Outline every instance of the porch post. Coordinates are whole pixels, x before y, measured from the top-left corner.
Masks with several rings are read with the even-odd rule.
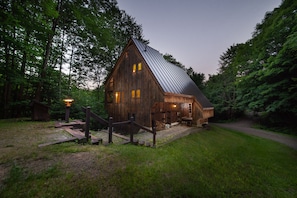
[[[133,139],[133,132],[130,128],[130,143],[134,144],[133,143],[134,140]],[[132,128],[131,126],[132,129],[133,126],[134,118],[132,115],[130,118]]]
[[[152,120],[152,124],[153,138],[153,147],[157,146],[156,145],[156,124],[155,120]]]
[[[90,120],[90,107],[89,105],[86,109],[86,123],[85,136],[88,143],[89,138],[89,134]]]
[[[109,117],[109,126],[108,124],[109,128],[109,137],[108,135],[109,139],[108,137],[108,143],[112,143],[112,127],[113,117]]]

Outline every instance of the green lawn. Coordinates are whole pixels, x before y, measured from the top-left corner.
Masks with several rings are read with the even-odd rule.
[[[46,137],[65,133],[51,127],[54,123],[30,122],[2,122],[0,124],[0,177],[6,178],[1,180],[0,197],[297,197],[297,151],[275,142],[238,133],[212,126],[211,130],[207,130],[193,134],[156,149],[130,145],[118,145],[102,146],[80,145],[73,143],[68,143],[40,148],[36,146],[46,141]]]

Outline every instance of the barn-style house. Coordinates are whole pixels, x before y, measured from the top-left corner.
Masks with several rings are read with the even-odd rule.
[[[132,38],[128,42],[111,73],[106,80],[105,89],[105,95],[106,109],[109,115],[112,116],[114,121],[121,121],[128,120],[131,116],[135,116],[135,121],[140,124],[149,127],[152,125],[152,120],[156,121],[158,125],[162,125],[185,121],[189,121],[200,126],[208,121],[208,119],[214,115],[214,109],[212,105],[195,84],[183,69],[173,64],[166,61],[160,53],[156,50],[136,39]]]

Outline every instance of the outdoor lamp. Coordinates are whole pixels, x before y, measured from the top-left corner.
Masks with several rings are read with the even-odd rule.
[[[70,107],[71,106],[73,101],[74,101],[74,99],[68,98],[64,99],[63,98],[64,104],[65,102],[66,107]]]
[[[72,104],[72,103],[74,100],[75,99],[67,98],[62,100],[64,101],[64,102],[66,106],[65,117],[65,122],[68,123],[69,123],[70,108]]]

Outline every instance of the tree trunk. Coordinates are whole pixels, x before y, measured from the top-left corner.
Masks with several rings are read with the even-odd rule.
[[[24,99],[23,94],[24,96],[24,83],[23,81],[25,77],[25,73],[27,60],[27,53],[25,48],[23,51],[23,54],[20,73],[21,75],[22,80],[19,86],[19,88],[17,92],[17,100],[19,101],[23,101]],[[16,110],[17,113],[16,114],[17,117],[21,117],[24,110],[24,108],[20,105],[19,104]],[[25,44],[27,45],[29,41],[29,37],[30,35],[31,34],[27,33],[25,39]]]
[[[58,18],[54,18],[52,22],[52,26],[51,33],[48,34],[48,39],[46,45],[45,52],[42,65],[41,68],[40,77],[39,75],[39,80],[35,94],[35,100],[40,101],[41,101],[42,92],[43,84],[44,84],[43,82],[46,77],[46,72],[50,55],[51,47],[53,40],[53,38],[56,32],[56,28],[58,24],[59,18],[58,16]],[[58,3],[57,10],[59,11],[61,6],[61,2],[59,0]]]
[[[3,97],[3,109],[2,116],[0,117],[7,118],[8,118],[8,114],[10,98],[11,90],[11,84],[9,75],[10,65],[10,61],[9,46],[6,42],[5,49],[5,63],[6,67],[4,75],[5,80],[4,84]]]
[[[70,60],[69,68],[68,83],[68,93],[66,94],[70,95],[71,81],[71,74],[72,66],[73,58],[74,50],[72,46],[72,48]]]
[[[44,56],[43,63],[41,67],[41,71],[37,88],[35,95],[35,99],[40,102],[42,93],[41,93],[43,86],[43,82],[46,76],[46,72],[48,64],[49,57],[50,55],[51,45],[53,40],[54,32],[53,33],[48,35],[48,40],[47,42]],[[55,30],[55,23],[54,21],[52,31]],[[53,20],[55,21],[57,20]]]

